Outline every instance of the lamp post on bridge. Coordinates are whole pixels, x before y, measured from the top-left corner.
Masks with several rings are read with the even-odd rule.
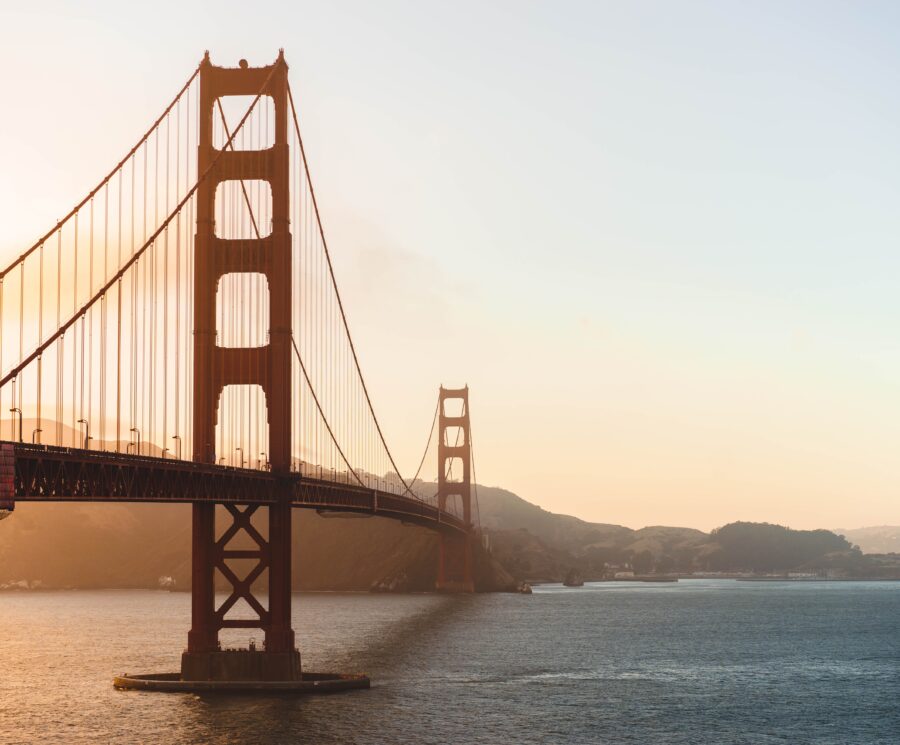
[[[22,432],[22,410],[18,407],[11,407],[9,412],[16,414],[17,412],[19,419],[19,428],[18,426],[19,434],[18,441],[23,443]]]
[[[36,444],[37,441],[35,436],[43,432],[42,428],[35,428],[32,433],[32,444]]]
[[[85,425],[85,432],[83,442],[83,448],[87,450],[90,449],[90,442],[91,438],[89,433],[90,429],[88,420],[82,418],[78,420],[77,419],[77,423]]]
[[[141,435],[140,430],[136,427],[131,427],[129,432],[136,433],[137,438],[137,442],[136,451],[139,456],[141,453]]]
[[[182,443],[180,435],[175,434],[172,439],[176,441],[176,459],[181,459],[181,445]]]

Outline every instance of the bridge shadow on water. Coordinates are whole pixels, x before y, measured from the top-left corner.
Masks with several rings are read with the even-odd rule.
[[[276,694],[218,695],[184,695],[176,707],[175,741],[212,743],[351,742],[405,741],[397,731],[397,720],[415,717],[414,705],[405,692],[422,684],[434,685],[429,665],[436,649],[446,649],[458,625],[467,621],[479,602],[480,596],[426,594],[409,596],[326,593],[303,594],[300,606],[330,605],[336,599],[349,611],[352,606],[363,620],[349,622],[347,639],[340,638],[348,618],[341,610],[329,632],[305,635],[302,615],[316,615],[317,625],[324,625],[313,607],[295,620],[301,652],[305,652],[303,668],[311,671],[364,672],[372,676],[372,689],[313,696]],[[415,732],[408,732],[408,742],[419,742]]]

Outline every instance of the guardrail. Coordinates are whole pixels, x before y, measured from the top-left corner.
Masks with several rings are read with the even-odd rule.
[[[13,510],[16,501],[204,502],[247,504],[271,504],[288,498],[294,507],[311,509],[376,515],[446,532],[468,532],[472,529],[460,518],[416,497],[399,495],[359,485],[306,477],[297,472],[278,474],[265,470],[249,469],[156,457],[21,443],[0,442],[0,510]]]

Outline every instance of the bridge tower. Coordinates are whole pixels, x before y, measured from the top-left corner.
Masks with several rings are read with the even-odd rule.
[[[468,394],[468,386],[460,389],[449,389],[441,386],[439,394],[438,465],[438,500],[440,509],[444,511],[451,500],[460,500],[464,521],[469,530],[465,535],[441,533],[436,590],[448,592],[474,592],[473,568],[471,491],[471,445]],[[447,414],[449,401],[459,401],[459,413]]]
[[[213,162],[215,166],[198,187],[194,271],[194,437],[193,460],[199,463],[216,463],[215,432],[221,394],[226,385],[259,385],[265,394],[269,432],[269,459],[274,476],[289,474],[291,463],[291,254],[288,131],[288,67],[281,52],[273,66],[251,68],[243,60],[239,69],[212,66],[207,52],[200,69],[198,172],[202,176]],[[287,477],[278,486],[275,503],[268,505],[268,538],[264,538],[250,523],[257,506],[226,505],[232,523],[220,538],[215,537],[215,504],[195,502],[192,508],[192,625],[182,663],[183,680],[299,680],[300,662],[291,622],[291,496]],[[226,274],[237,271],[262,273],[268,282],[270,330],[266,346],[240,348],[217,345],[216,302],[219,280]],[[254,96],[261,91],[272,99],[275,114],[273,147],[262,150],[215,150],[213,138],[214,105],[224,96]],[[267,181],[272,191],[272,231],[266,238],[226,239],[215,235],[215,197],[219,183],[242,179]],[[219,630],[229,628],[260,628],[264,633],[264,649],[232,651],[219,649]],[[221,606],[216,606],[214,579],[216,568],[231,585],[231,594]],[[227,612],[242,598],[257,613],[257,619],[226,619]],[[268,608],[252,595],[252,582],[268,570]],[[229,566],[228,559],[255,559],[256,567],[242,580]],[[230,550],[227,543],[242,530],[257,544],[253,550]]]

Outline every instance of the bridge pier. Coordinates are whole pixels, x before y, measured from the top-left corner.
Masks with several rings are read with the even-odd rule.
[[[215,505],[211,503],[194,503],[193,508],[192,560],[192,627],[188,635],[188,649],[182,654],[181,679],[185,681],[289,681],[301,679],[301,664],[291,623],[291,504],[288,498],[268,506],[268,540],[253,527],[251,519],[260,505],[225,505],[233,521],[217,540],[215,533]],[[260,628],[265,635],[262,649],[221,649],[218,632],[228,628]],[[231,592],[220,607],[215,605],[215,575],[217,570],[231,586]],[[228,619],[228,611],[240,600],[244,600],[257,615],[256,619]],[[253,594],[252,584],[268,570],[268,609]],[[241,579],[238,572],[229,564],[229,560],[256,560],[256,565]],[[257,546],[252,549],[230,548],[231,541],[240,536],[249,538]]]
[[[471,531],[462,535],[441,535],[436,590],[446,592],[474,592],[473,554],[471,534],[472,522],[471,499],[471,445],[468,403],[468,386],[461,389],[448,389],[441,386],[439,393],[438,461],[438,505],[440,510],[446,510],[450,502],[459,503],[464,523]],[[448,411],[448,401],[459,401],[459,413],[453,413]]]
[[[251,522],[252,517],[262,505],[222,504],[233,520],[217,539],[214,503],[193,503],[193,550],[192,627],[188,636],[188,647],[182,656],[180,673],[121,675],[113,680],[118,689],[166,692],[278,693],[311,694],[370,688],[370,679],[363,674],[302,673],[300,654],[295,645],[295,636],[291,623],[291,528],[292,506],[289,488],[283,488],[276,502],[268,504],[268,538],[263,537]],[[222,649],[219,640],[219,631],[229,628],[260,628],[264,633],[263,648],[251,644],[245,649]],[[241,598],[257,613],[257,618],[228,619],[227,614]],[[217,571],[229,582],[232,591],[220,606],[216,607],[215,576]],[[253,594],[253,583],[268,571],[268,609]],[[229,564],[229,560],[256,560],[256,564],[242,579]],[[230,544],[237,536],[251,538],[256,548],[231,548]]]
[[[442,535],[439,550],[439,565],[436,586],[437,591],[452,593],[471,593],[475,591],[474,581],[472,539],[467,535]]]

